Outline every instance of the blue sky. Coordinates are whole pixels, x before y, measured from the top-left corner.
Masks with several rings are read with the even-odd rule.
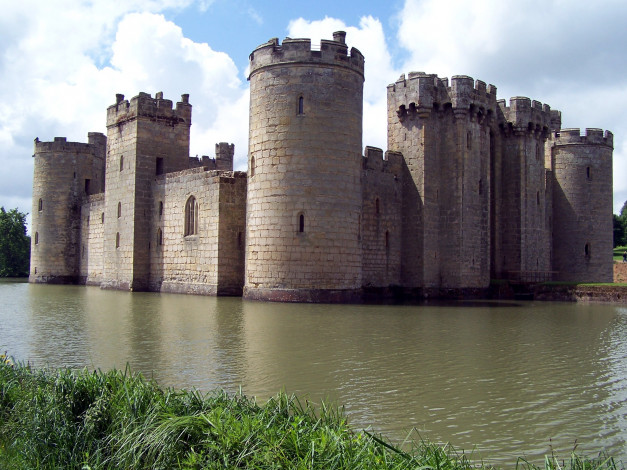
[[[562,127],[601,128],[614,132],[614,211],[618,211],[627,197],[627,27],[627,3],[622,0],[583,1],[579,0],[420,0],[358,1],[160,0],[23,0],[16,2],[4,0],[0,20],[0,205],[31,213],[33,139],[49,140],[62,135],[73,141],[86,141],[88,131],[105,132],[105,110],[120,92],[129,98],[141,92],[164,92],[164,97],[177,101],[182,93],[189,93],[193,107],[191,155],[212,155],[215,141],[235,142],[236,169],[245,169],[248,125],[248,84],[246,77],[249,52],[272,37],[310,37],[314,43],[338,30],[346,30],[348,46],[357,47],[366,57],[366,81],[364,91],[364,144],[386,148],[386,86],[405,72],[422,71],[445,77],[464,74],[497,86],[498,99],[524,95],[562,111]]]

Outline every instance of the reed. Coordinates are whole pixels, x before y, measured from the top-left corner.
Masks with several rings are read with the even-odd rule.
[[[36,370],[25,364],[15,364],[4,356],[0,362],[0,469],[216,469],[220,468],[283,469],[452,469],[491,468],[448,446],[439,446],[420,440],[410,442],[406,451],[369,432],[356,432],[350,428],[341,410],[323,403],[317,406],[281,392],[263,405],[241,394],[230,395],[222,391],[205,394],[195,391],[164,389],[129,370],[96,371]],[[568,465],[560,465],[556,459],[547,461],[546,469],[617,469],[612,459],[583,459],[574,455]],[[516,466],[522,469],[537,469],[531,464],[521,459]]]

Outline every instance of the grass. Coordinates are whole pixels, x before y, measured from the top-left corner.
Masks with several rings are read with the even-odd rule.
[[[627,246],[618,246],[620,247],[615,247],[613,250],[613,258],[614,262],[622,262],[623,260],[623,253],[627,250]]]
[[[341,410],[322,404],[317,406],[281,392],[262,406],[241,394],[231,395],[218,391],[206,395],[196,391],[162,389],[157,384],[129,371],[107,371],[35,370],[25,364],[15,364],[4,356],[0,356],[0,469],[225,469],[451,469],[490,468],[447,446],[439,446],[421,440],[409,443],[407,451],[394,446],[380,436],[351,430]],[[573,454],[569,460],[561,461],[554,456],[547,458],[545,469],[617,469],[614,459],[607,457],[585,459]],[[539,468],[520,458],[515,467],[529,470]]]

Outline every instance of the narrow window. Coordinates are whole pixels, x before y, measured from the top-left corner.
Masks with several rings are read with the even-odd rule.
[[[304,214],[300,214],[299,217],[299,233],[304,233],[305,223],[305,221]]]
[[[159,219],[161,219],[163,212],[163,203],[164,202],[160,201],[158,211]]]
[[[196,201],[194,196],[190,196],[187,201],[185,207],[185,219],[184,236],[193,235],[197,233],[198,223],[198,205]]]
[[[250,175],[252,178],[255,174],[255,157],[253,156],[251,157],[250,168]]]
[[[116,248],[119,248],[120,244],[120,235],[118,231],[116,234]]]
[[[164,170],[163,165],[163,158],[159,157],[157,157],[156,162],[156,175],[160,175],[163,174]]]
[[[304,100],[303,96],[300,96],[298,102],[298,113],[299,115],[303,115],[304,113]]]
[[[588,243],[586,243],[584,249],[585,255],[586,257],[590,257],[590,244]]]
[[[160,246],[163,244],[163,234],[161,228],[159,228],[157,232],[157,245]]]
[[[85,186],[84,184],[85,193],[86,195],[90,195],[90,179],[85,179]]]
[[[120,172],[124,171],[123,170],[124,159],[123,156],[120,156],[119,167]]]
[[[36,246],[37,244],[38,246],[39,240],[38,232],[35,232],[34,242]]]
[[[590,179],[590,169],[589,165],[586,169],[586,176],[589,181]]]
[[[240,250],[243,246],[243,236],[242,232],[238,232],[237,235],[237,245]]]
[[[539,206],[540,204],[540,193],[538,190],[536,194],[537,205]]]
[[[120,218],[121,216],[121,202],[119,202],[118,205],[117,213],[117,217]]]
[[[482,195],[482,179],[479,180],[478,191],[479,195]]]
[[[41,198],[38,201],[38,211],[42,211],[43,209],[43,202]]]
[[[105,212],[101,213],[101,223],[104,223],[104,213]]]

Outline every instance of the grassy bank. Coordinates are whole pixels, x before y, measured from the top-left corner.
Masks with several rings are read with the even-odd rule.
[[[194,469],[243,468],[266,469],[456,469],[489,468],[449,449],[424,442],[415,442],[410,451],[401,451],[377,436],[351,430],[341,412],[324,404],[314,408],[292,396],[281,393],[262,406],[242,395],[229,395],[221,391],[206,395],[194,391],[178,391],[160,388],[156,384],[128,371],[91,372],[53,371],[35,370],[0,357],[0,469],[168,469],[175,468]],[[547,459],[545,468],[600,469],[618,469],[611,458],[585,459],[573,455],[565,461],[552,457]],[[509,466],[527,469],[537,468],[521,460]]]

